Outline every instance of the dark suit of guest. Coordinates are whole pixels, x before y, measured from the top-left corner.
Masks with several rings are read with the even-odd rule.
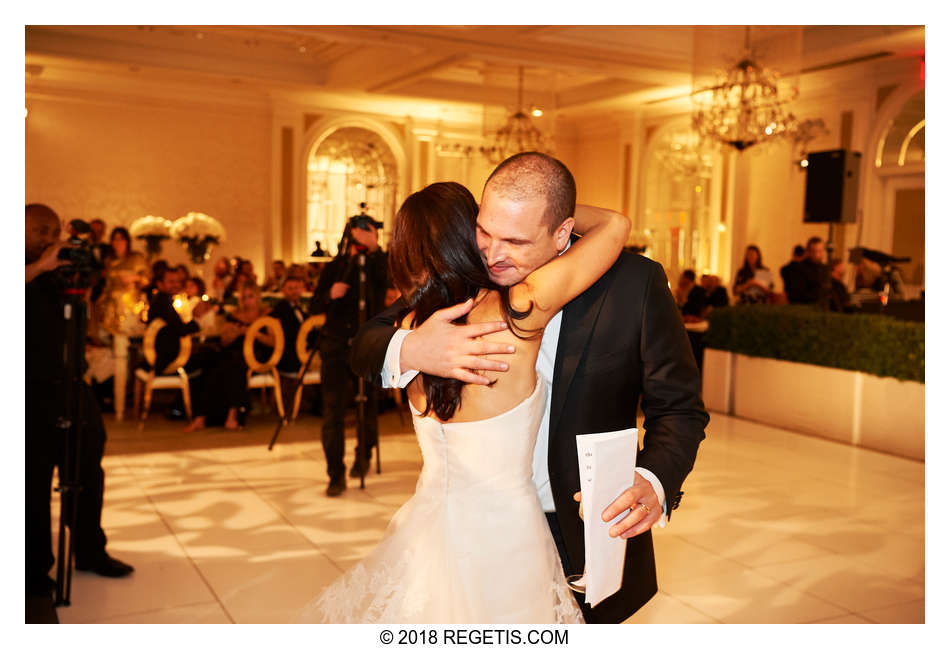
[[[289,374],[296,374],[301,365],[296,352],[296,339],[302,324],[306,317],[305,309],[301,302],[291,303],[288,299],[284,298],[277,303],[269,315],[280,321],[284,336],[284,347],[282,355],[277,365],[278,372]]]
[[[700,286],[694,286],[690,291],[687,297],[686,303],[682,306],[681,311],[684,316],[693,316],[702,318],[707,304],[707,296],[705,290]]]
[[[197,322],[193,320],[188,323],[184,323],[173,305],[173,296],[158,290],[149,301],[148,320],[149,324],[156,319],[161,318],[167,324],[157,334],[155,344],[156,356],[155,373],[160,373],[177,357],[180,347],[180,338],[187,335],[198,333],[200,328]],[[198,367],[197,355],[193,353],[185,367],[186,371],[190,373]]]
[[[706,294],[706,305],[715,308],[725,307],[729,305],[729,301],[728,294],[725,288],[721,286],[717,286],[711,291]]]
[[[797,302],[804,304],[816,304],[822,308],[827,308],[831,290],[830,277],[830,269],[824,264],[807,258],[799,264],[801,283],[801,293]]]
[[[803,277],[801,269],[801,262],[793,260],[780,268],[780,274],[783,280],[785,293],[789,303],[802,303],[804,294]]]
[[[583,526],[573,494],[581,489],[575,436],[635,427],[639,403],[645,415],[643,446],[637,455],[637,466],[653,471],[665,490],[667,517],[680,503],[682,483],[692,467],[708,418],[700,396],[700,379],[681,317],[661,266],[645,257],[625,253],[595,284],[564,307],[553,373],[548,455],[548,467],[556,512],[548,517],[567,575],[584,572]],[[588,623],[619,623],[633,614],[658,591],[651,533],[647,532],[627,540],[622,589],[592,609],[577,597]],[[394,323],[404,304],[401,300],[365,326],[355,340],[351,361],[355,372],[378,382],[389,342],[395,330]]]

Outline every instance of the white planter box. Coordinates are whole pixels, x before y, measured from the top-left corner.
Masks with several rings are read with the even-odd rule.
[[[855,372],[800,363],[753,357],[736,354],[736,368],[734,380],[734,412],[736,416],[769,423],[787,429],[802,431],[848,443],[852,441],[852,423],[855,409],[854,394]]]
[[[857,445],[897,454],[915,459],[923,460],[925,456],[925,395],[924,384],[864,374],[861,390],[860,410],[857,414],[859,419]]]
[[[773,425],[920,460],[924,460],[924,384],[878,377],[858,372],[779,360],[753,357],[718,350],[706,349],[703,364],[703,399],[708,409]]]
[[[732,371],[734,356],[731,352],[713,349],[704,349],[702,381],[702,395],[706,409],[731,414],[732,412]]]

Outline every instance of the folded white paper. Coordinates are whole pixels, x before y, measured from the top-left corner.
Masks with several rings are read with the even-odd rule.
[[[593,607],[620,589],[627,540],[620,537],[610,537],[609,528],[625,516],[630,510],[625,510],[612,521],[603,522],[601,514],[621,493],[633,485],[637,446],[637,429],[632,428],[624,430],[576,436],[581,485],[581,493],[584,515],[585,568],[583,582],[585,589],[585,601]]]

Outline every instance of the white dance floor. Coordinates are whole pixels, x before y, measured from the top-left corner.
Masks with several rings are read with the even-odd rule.
[[[323,494],[327,483],[318,418],[305,415],[283,433],[273,452],[266,449],[275,421],[259,414],[243,432],[212,428],[186,436],[181,425],[154,413],[142,432],[135,423],[108,421],[104,522],[110,554],[135,566],[133,576],[113,580],[79,572],[75,574],[71,606],[56,609],[61,623],[287,623],[322,587],[371,550],[393,513],[412,494],[422,459],[408,424],[392,410],[381,417],[383,473],[369,473],[364,491],[352,478],[343,496],[332,500]],[[660,591],[629,623],[919,623],[924,621],[924,463],[855,448],[713,413],[694,470],[684,485],[685,496],[667,529],[654,531]],[[348,430],[346,463],[352,462],[353,430]]]

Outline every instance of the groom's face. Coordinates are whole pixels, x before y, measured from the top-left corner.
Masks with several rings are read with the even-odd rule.
[[[556,256],[566,243],[570,232],[569,227],[564,235],[559,228],[552,234],[545,217],[546,203],[544,199],[516,201],[487,188],[484,192],[477,219],[476,230],[477,244],[493,281],[499,285],[510,286],[517,284],[533,271]]]

